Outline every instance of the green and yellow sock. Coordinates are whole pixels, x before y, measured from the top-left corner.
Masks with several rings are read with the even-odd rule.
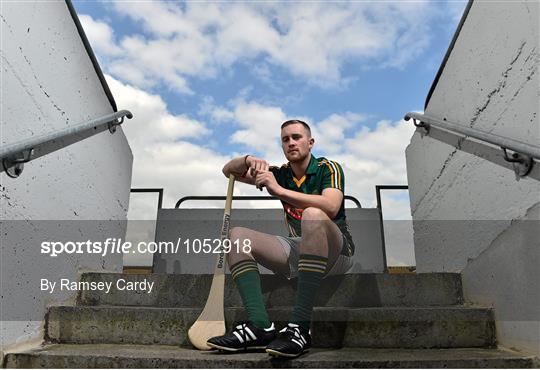
[[[264,303],[261,287],[261,281],[258,266],[256,262],[252,260],[245,260],[237,263],[230,267],[232,277],[238,288],[245,308],[246,308],[250,321],[259,328],[268,328],[271,324]]]
[[[327,257],[309,254],[302,254],[299,256],[298,271],[298,281],[295,304],[290,322],[299,325],[307,330],[310,328],[313,305],[316,293],[320,285],[325,273],[327,265]]]

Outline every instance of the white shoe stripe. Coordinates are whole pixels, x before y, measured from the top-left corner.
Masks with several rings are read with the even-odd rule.
[[[240,335],[235,331],[233,331],[233,334],[239,339],[240,343],[244,343],[244,341]]]
[[[253,340],[256,340],[257,338],[253,332],[247,327],[245,327],[245,331],[250,335]]]
[[[302,348],[303,348],[303,344],[300,343],[300,342],[293,338],[294,339],[290,339],[297,344]]]

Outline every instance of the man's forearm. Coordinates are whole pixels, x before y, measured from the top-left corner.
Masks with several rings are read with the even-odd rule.
[[[320,209],[326,213],[331,220],[335,217],[339,210],[341,203],[337,206],[336,202],[332,202],[331,200],[326,197],[322,195],[311,194],[307,194],[286,189],[282,187],[282,190],[278,193],[276,195],[279,199],[296,207],[304,209],[308,207],[315,207]]]
[[[228,177],[231,173],[237,176],[239,176],[246,172],[247,168],[246,162],[246,158],[247,157],[243,156],[241,157],[235,158],[230,161],[223,167],[222,171],[225,176]]]

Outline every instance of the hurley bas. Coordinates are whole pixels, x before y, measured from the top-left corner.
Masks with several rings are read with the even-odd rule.
[[[53,293],[57,287],[62,291],[103,291],[108,294],[113,288],[119,291],[131,291],[151,293],[155,282],[149,282],[146,278],[141,281],[127,281],[123,278],[117,279],[115,284],[110,281],[103,281],[99,282],[93,281],[90,282],[86,281],[75,281],[65,278],[63,278],[58,281],[51,281],[47,279],[41,279],[40,286],[40,290]]]

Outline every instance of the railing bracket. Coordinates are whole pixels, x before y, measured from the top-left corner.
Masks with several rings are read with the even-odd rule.
[[[527,176],[530,172],[534,164],[532,157],[520,153],[514,152],[509,156],[506,148],[502,147],[504,154],[504,159],[509,162],[512,163],[514,171],[516,175],[516,178],[523,177]]]
[[[3,159],[2,162],[3,167],[7,175],[12,178],[16,178],[22,173],[24,168],[24,164],[31,160],[34,153],[34,148],[20,152],[18,156]]]
[[[429,134],[430,126],[430,125],[426,123],[421,121],[419,123],[414,117],[413,119],[413,123],[415,127],[423,129],[422,131],[423,135],[425,135]],[[404,120],[408,120],[407,116]]]
[[[124,122],[124,117],[122,117],[118,120],[116,120],[109,122],[108,127],[109,130],[111,134],[114,134],[116,131],[116,127]]]

